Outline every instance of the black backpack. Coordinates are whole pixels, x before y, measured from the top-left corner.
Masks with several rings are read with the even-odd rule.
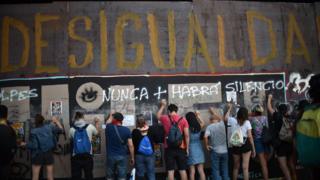
[[[171,123],[171,128],[170,126],[169,132],[167,138],[167,143],[168,147],[173,148],[179,148],[182,143],[183,139],[183,134],[180,130],[178,125],[179,123],[183,118],[182,116],[177,122],[174,122],[169,115],[169,119]]]

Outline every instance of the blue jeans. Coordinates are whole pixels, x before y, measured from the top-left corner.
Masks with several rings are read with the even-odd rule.
[[[107,157],[107,162],[106,175],[107,179],[117,179],[115,178],[117,175],[118,179],[119,180],[125,180],[127,175],[127,171],[128,157],[126,156],[110,156],[112,157]]]
[[[135,158],[136,172],[136,177],[137,175],[139,179],[140,178],[144,177],[145,174],[147,174],[147,179],[150,180],[155,180],[155,159],[154,155],[149,156],[138,154],[137,153]]]
[[[213,151],[211,151],[211,160],[212,176],[213,180],[229,180],[228,165],[228,153],[222,153],[224,154],[217,153]]]

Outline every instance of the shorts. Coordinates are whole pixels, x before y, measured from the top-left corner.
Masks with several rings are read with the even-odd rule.
[[[166,148],[165,151],[165,155],[166,167],[167,171],[171,170],[175,170],[175,166],[177,163],[178,169],[179,170],[185,170],[188,168],[187,161],[187,155],[185,149],[177,148],[179,149]]]
[[[270,153],[270,149],[269,145],[263,143],[262,139],[260,138],[256,139],[254,139],[254,143],[256,152],[256,154],[265,153]]]
[[[245,153],[246,153],[252,150],[252,148],[251,144],[248,139],[247,139],[245,143],[245,144],[240,147],[232,147],[231,149],[231,153],[234,154],[239,155]]]
[[[283,141],[281,139],[280,144],[276,149],[275,148],[276,154],[279,157],[284,157],[282,156],[290,157],[288,156],[292,155],[293,151],[293,144],[285,141]]]
[[[31,164],[34,165],[52,165],[54,164],[54,160],[53,153],[52,151],[48,151],[46,152],[42,152],[38,154],[34,157],[31,160]]]

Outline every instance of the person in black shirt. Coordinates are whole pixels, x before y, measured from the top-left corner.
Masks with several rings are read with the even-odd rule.
[[[8,120],[7,122],[8,114],[8,109],[5,105],[0,105],[0,156],[0,179],[2,180],[6,180],[9,178],[10,172],[10,164],[12,160],[14,157],[17,146],[16,139],[17,139],[16,134],[12,127],[8,125]]]
[[[136,127],[137,128],[132,131],[132,138],[134,146],[135,158],[136,178],[137,180],[144,179],[145,174],[147,175],[147,179],[150,180],[155,180],[155,168],[154,143],[154,138],[152,130],[150,129],[143,116],[144,115],[138,115],[137,118]]]
[[[296,173],[294,165],[293,150],[293,125],[289,120],[288,108],[286,104],[280,104],[277,109],[277,111],[273,109],[271,102],[273,97],[271,93],[268,96],[268,101],[267,105],[269,113],[272,115],[273,124],[273,129],[275,136],[275,140],[273,144],[278,161],[281,169],[284,175],[286,180],[296,179]]]

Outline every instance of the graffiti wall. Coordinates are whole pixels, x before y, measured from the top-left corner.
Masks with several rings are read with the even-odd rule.
[[[33,126],[33,118],[36,113],[42,113],[48,121],[53,114],[59,116],[66,132],[56,137],[58,142],[55,152],[56,178],[70,177],[70,142],[68,138],[68,131],[76,110],[84,112],[87,121],[91,123],[97,120],[103,124],[105,116],[112,110],[121,111],[125,116],[124,124],[132,129],[135,125],[135,114],[141,113],[147,116],[150,125],[157,123],[154,113],[158,110],[158,101],[163,98],[179,106],[179,113],[184,114],[189,111],[200,110],[207,122],[208,114],[207,110],[210,106],[222,110],[226,101],[232,101],[249,109],[257,103],[265,106],[266,96],[272,92],[275,98],[274,103],[286,102],[293,110],[299,100],[307,98],[308,82],[312,75],[320,72],[319,50],[320,34],[320,3],[276,3],[264,2],[194,0],[192,2],[58,2],[35,4],[0,4],[0,89],[0,103],[9,106],[9,120],[13,123],[20,140],[28,140],[29,131]],[[94,138],[94,147],[95,160],[94,177],[103,177],[105,160],[105,140],[101,124],[101,135]],[[13,174],[17,178],[30,176],[30,153],[24,149],[19,149],[15,159]],[[157,171],[164,171],[161,144],[157,149]],[[261,176],[253,173],[252,177]]]
[[[179,113],[183,115],[190,111],[198,110],[202,112],[202,116],[206,123],[209,124],[209,116],[208,111],[209,107],[213,107],[222,111],[225,107],[229,94],[232,94],[233,100],[237,105],[246,106],[249,110],[255,104],[265,104],[266,98],[266,94],[272,93],[277,101],[281,102],[285,101],[285,96],[286,86],[284,73],[270,73],[266,74],[250,74],[198,75],[181,76],[177,75],[167,76],[134,76],[84,77],[80,76],[66,77],[34,78],[26,79],[4,80],[0,81],[1,94],[0,98],[1,104],[8,105],[10,110],[9,121],[15,125],[20,140],[28,142],[30,129],[34,127],[33,120],[35,114],[42,113],[49,122],[53,115],[60,117],[65,132],[56,137],[58,142],[54,151],[55,157],[55,176],[58,178],[65,178],[70,177],[70,158],[71,152],[68,134],[75,112],[80,111],[85,114],[85,118],[88,123],[100,122],[100,135],[93,137],[94,169],[94,173],[95,177],[104,177],[105,173],[105,159],[106,151],[104,128],[105,119],[111,110],[119,111],[123,113],[125,118],[123,124],[131,129],[135,128],[135,114],[145,114],[150,125],[156,125],[158,122],[155,116],[161,99],[166,99],[171,103],[177,104],[179,108]],[[30,176],[30,152],[22,148],[15,159],[15,163],[26,166],[26,172],[16,172],[16,177],[25,173],[25,176]],[[164,172],[163,153],[162,146],[157,146],[157,172]]]
[[[195,0],[191,2],[58,2],[26,5],[22,4],[0,5],[1,41],[1,65],[0,72],[2,77],[13,77],[41,75],[82,74],[87,75],[108,74],[135,74],[148,73],[153,74],[197,73],[260,72],[273,71],[299,72],[306,75],[320,69],[319,54],[319,44],[320,20],[318,3],[297,3],[236,2],[203,0]]]

